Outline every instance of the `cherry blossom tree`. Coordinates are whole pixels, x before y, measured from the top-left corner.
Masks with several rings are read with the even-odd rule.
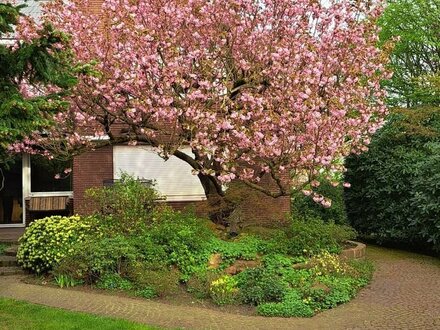
[[[98,12],[91,13],[87,0],[55,0],[47,5],[44,18],[72,37],[72,47],[78,60],[94,66],[95,74],[82,75],[70,98],[71,109],[56,115],[57,127],[44,135],[33,134],[26,143],[18,144],[14,148],[28,149],[43,145],[45,149],[73,153],[119,143],[145,143],[154,147],[162,158],[174,156],[191,165],[203,185],[207,198],[212,201],[225,198],[224,185],[235,179],[274,198],[289,195],[292,183],[301,184],[299,188],[327,207],[331,202],[313,192],[313,187],[319,185],[318,175],[331,176],[344,170],[342,159],[350,153],[366,150],[370,137],[382,123],[387,110],[384,104],[385,93],[380,86],[380,81],[391,76],[386,67],[389,51],[377,48],[378,32],[376,21],[381,12],[381,4],[370,0],[224,0],[105,0]],[[270,176],[274,183],[270,188],[258,182],[265,176]],[[192,156],[182,152],[182,146],[191,146]]]

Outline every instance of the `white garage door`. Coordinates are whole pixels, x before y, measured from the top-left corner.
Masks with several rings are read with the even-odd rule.
[[[173,156],[169,158],[166,162],[154,152],[151,147],[145,146],[114,146],[113,153],[114,179],[120,179],[122,172],[128,173],[139,179],[151,179],[156,181],[156,189],[163,195],[167,197],[167,201],[193,201],[205,199],[204,191],[197,176],[191,173],[191,167],[185,162]],[[191,155],[190,148],[181,150]]]

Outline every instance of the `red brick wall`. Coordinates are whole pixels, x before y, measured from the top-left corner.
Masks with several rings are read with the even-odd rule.
[[[286,196],[275,198],[270,197],[262,193],[253,190],[249,188],[247,197],[241,205],[241,223],[238,225],[242,227],[253,226],[275,227],[287,225],[290,215],[290,197]],[[206,217],[209,214],[205,202],[200,201],[196,202],[167,202],[173,209],[181,211],[185,209],[193,209],[197,215]]]
[[[73,171],[75,174],[73,177],[73,187],[74,197],[73,210],[75,214],[87,214],[93,212],[94,208],[90,201],[85,198],[84,193],[86,189],[93,187],[103,187],[103,181],[107,179],[113,179],[113,147],[106,147],[94,151],[88,152],[74,158],[73,167]]]
[[[287,225],[290,214],[290,197],[286,196],[274,198],[258,192],[259,193],[255,193],[258,197],[258,202],[253,198],[243,201],[242,210],[243,221],[241,225],[244,227],[251,226],[277,227]]]

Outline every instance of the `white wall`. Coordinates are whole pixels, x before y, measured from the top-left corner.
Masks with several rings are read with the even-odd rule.
[[[167,201],[195,201],[205,199],[204,191],[197,176],[191,173],[191,167],[185,162],[173,156],[166,161],[157,155],[150,146],[114,146],[113,153],[114,179],[119,179],[123,171],[128,173],[139,179],[151,179],[156,181],[156,189],[163,195],[167,197]],[[181,150],[191,155],[190,148]]]

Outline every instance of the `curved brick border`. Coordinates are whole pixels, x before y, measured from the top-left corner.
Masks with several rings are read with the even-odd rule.
[[[366,250],[366,245],[362,243],[353,241],[346,241],[349,243],[355,245],[355,246],[351,248],[345,249],[340,253],[340,257],[348,259],[357,259],[362,258],[365,256]]]

